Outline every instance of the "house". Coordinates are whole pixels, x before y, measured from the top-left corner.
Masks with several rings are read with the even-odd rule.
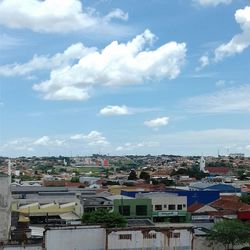
[[[231,172],[230,168],[224,167],[205,167],[205,170],[211,175],[230,175],[232,171]]]
[[[177,194],[161,192],[152,192],[148,193],[138,193],[135,198],[150,198],[152,202],[152,218],[154,222],[170,222],[174,223],[179,222],[185,222],[187,219],[187,197],[185,196],[178,196]]]
[[[195,203],[188,207],[187,211],[189,212],[191,221],[194,222],[210,222],[214,220],[210,213],[211,212],[216,212],[217,210],[209,205],[205,205],[200,203]]]
[[[119,199],[115,199],[113,200],[114,210],[115,212],[119,213],[129,219],[130,218],[138,218],[136,219],[145,218],[151,219],[152,217],[152,203],[151,199],[147,198],[132,198],[130,197],[125,199],[123,198]]]

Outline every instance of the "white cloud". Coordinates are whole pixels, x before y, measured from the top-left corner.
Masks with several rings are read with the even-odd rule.
[[[106,116],[113,116],[122,115],[126,115],[130,114],[128,107],[124,105],[122,106],[113,106],[109,105],[105,107],[100,110],[100,114]]]
[[[157,108],[137,107],[128,107],[125,105],[120,106],[116,105],[108,105],[100,110],[99,114],[105,116],[112,116],[127,115],[131,115],[139,113],[153,112],[158,111],[162,111],[162,109],[161,108]]]
[[[51,139],[50,137],[46,136],[41,136],[43,137],[39,138],[32,142],[33,145],[40,146],[49,146],[47,145],[54,146],[59,146],[63,145],[65,141],[64,140],[56,139]]]
[[[200,70],[205,67],[209,65],[210,64],[210,60],[209,57],[204,55],[205,56],[201,56],[199,60],[200,66],[196,68],[196,70]]]
[[[229,4],[233,1],[231,0],[194,0],[192,1],[196,4],[198,4],[205,7],[212,6],[214,7],[220,4]]]
[[[240,9],[236,11],[235,16],[236,22],[239,23],[242,30],[242,33],[236,35],[227,43],[225,43],[216,48],[214,52],[215,56],[215,61],[220,61],[224,59],[226,57],[242,53],[245,49],[249,47],[250,43],[250,6],[248,6],[243,9]]]
[[[87,29],[96,29],[101,26],[103,27],[113,19],[127,20],[127,14],[119,9],[114,10],[107,14],[106,16],[102,17],[92,9],[84,9],[80,0],[46,0],[42,1],[38,0],[22,0],[24,1],[16,0],[2,0],[0,3],[0,24],[10,28],[23,29],[29,29],[36,32],[58,32],[62,33]]]
[[[48,136],[44,136],[38,139],[33,142],[34,145],[38,145],[47,146],[50,142],[50,138]]]
[[[189,98],[186,104],[189,110],[193,112],[215,113],[232,112],[250,112],[250,85],[240,85],[242,86],[231,88],[227,88],[217,91],[213,93]]]
[[[245,149],[246,148],[248,150],[250,150],[250,145],[246,145]]]
[[[124,13],[121,9],[116,9],[114,10],[109,13],[103,18],[106,23],[107,21],[107,23],[111,21],[114,18],[120,19],[126,21],[128,20],[128,13]]]
[[[157,128],[161,126],[166,126],[169,122],[169,117],[160,117],[155,119],[149,120],[144,122],[144,126],[145,125],[152,128]]]
[[[141,84],[150,80],[173,79],[178,76],[185,61],[186,51],[186,47],[185,43],[168,42],[155,50],[148,50],[155,39],[155,35],[146,29],[143,33],[137,36],[126,44],[115,41],[111,43],[101,51],[90,53],[80,59],[78,63],[60,69],[52,70],[49,80],[40,83],[33,86],[34,89],[43,93],[45,99],[55,100],[64,99],[65,87],[70,97],[66,100],[79,100],[79,96],[74,97],[78,90],[83,92],[82,101],[89,95],[89,89],[95,86],[99,85],[107,87],[111,87],[136,84]],[[70,87],[73,91],[70,95]]]
[[[216,86],[217,87],[224,87],[226,83],[226,81],[224,80],[218,80],[218,82],[217,80],[215,84]]]
[[[126,151],[130,151],[135,150],[142,149],[142,150],[146,148],[156,147],[159,146],[157,142],[147,141],[141,141],[143,142],[136,143],[132,143],[128,142],[115,148],[115,151],[119,152]]]
[[[109,143],[106,138],[101,132],[96,131],[92,131],[88,134],[76,134],[70,137],[71,140],[82,140],[88,143],[89,146],[105,146],[109,144]]]
[[[0,75],[7,76],[23,75],[27,75],[35,71],[40,70],[49,70],[57,68],[64,67],[70,65],[81,58],[91,53],[95,52],[96,48],[87,48],[81,43],[75,43],[77,44],[73,44],[66,49],[63,53],[58,53],[53,56],[40,56],[34,55],[32,59],[29,61],[23,64],[18,64],[18,63],[0,66]]]

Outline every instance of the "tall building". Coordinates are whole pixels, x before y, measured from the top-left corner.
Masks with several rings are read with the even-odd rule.
[[[201,172],[205,172],[205,160],[203,156],[202,156],[200,160],[200,170]]]
[[[10,189],[11,177],[10,162],[9,165],[8,174],[2,173],[0,173],[0,242],[3,242],[8,240],[9,239],[9,235],[11,222],[11,194]]]

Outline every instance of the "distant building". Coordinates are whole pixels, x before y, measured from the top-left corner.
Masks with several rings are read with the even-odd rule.
[[[203,156],[202,156],[200,160],[200,170],[201,172],[205,172],[205,160]]]
[[[231,153],[230,152],[229,157],[234,158],[244,158],[245,157],[244,153]]]

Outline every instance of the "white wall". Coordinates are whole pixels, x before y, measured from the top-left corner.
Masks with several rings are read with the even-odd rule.
[[[0,176],[0,241],[4,241],[8,240],[9,235],[10,223],[11,219],[10,204],[10,196],[11,198],[10,191],[10,179],[7,175],[5,176]]]
[[[179,230],[174,230],[175,233],[180,233],[180,238],[171,238],[167,233],[159,232],[152,230],[148,233],[151,235],[155,234],[156,238],[148,239],[144,239],[142,230],[127,231],[123,231],[113,232],[109,234],[108,239],[108,245],[110,250],[121,249],[166,249],[170,250],[175,249],[191,249],[192,235],[188,230],[183,229]],[[120,239],[120,235],[131,235],[131,239]]]
[[[46,231],[45,242],[46,250],[99,250],[104,249],[105,243],[105,229],[98,227],[84,226],[79,227],[54,228]]]
[[[36,245],[38,246],[18,246],[14,245],[16,246],[4,246],[3,250],[43,250],[42,246]],[[0,248],[1,250],[1,246]]]

